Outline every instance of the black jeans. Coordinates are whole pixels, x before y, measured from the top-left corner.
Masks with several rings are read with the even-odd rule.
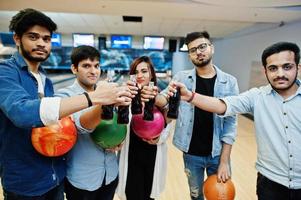
[[[64,182],[63,180],[61,184],[44,194],[40,196],[25,196],[16,194],[12,192],[9,192],[4,189],[3,190],[4,200],[64,200]]]
[[[66,199],[69,200],[113,200],[115,192],[118,182],[118,176],[116,179],[109,184],[107,185],[105,185],[105,177],[101,187],[94,191],[90,191],[79,189],[73,186],[67,179],[66,177],[65,182],[65,187]]]
[[[262,174],[258,173],[257,180],[257,192],[258,200],[301,200],[301,189],[290,189],[282,185],[277,183],[270,180],[264,176]]]

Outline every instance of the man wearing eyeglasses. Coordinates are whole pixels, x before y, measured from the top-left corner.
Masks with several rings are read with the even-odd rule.
[[[181,101],[180,106],[180,110],[176,125],[173,141],[174,145],[183,152],[183,156],[185,168],[185,172],[187,176],[190,189],[190,193],[191,199],[200,200],[204,200],[202,191],[205,169],[208,176],[217,173],[218,177],[221,181],[225,181],[230,178],[230,153],[236,134],[236,116],[231,116],[224,118],[220,118],[215,114],[210,113],[200,109],[187,102]],[[205,94],[209,96],[223,97],[238,94],[238,87],[236,78],[222,71],[212,63],[212,59],[214,52],[214,47],[210,39],[208,32],[193,32],[186,35],[185,42],[188,47],[188,55],[195,67],[191,70],[178,72],[173,79],[176,81],[184,83],[187,88],[195,93],[201,94]]]

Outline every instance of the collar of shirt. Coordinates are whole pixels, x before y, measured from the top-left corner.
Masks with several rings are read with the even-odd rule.
[[[14,53],[12,57],[14,58],[18,67],[22,69],[23,68],[28,68],[27,63],[26,63],[24,58],[18,51]],[[44,74],[45,74],[45,70],[40,66],[39,67],[39,71]]]

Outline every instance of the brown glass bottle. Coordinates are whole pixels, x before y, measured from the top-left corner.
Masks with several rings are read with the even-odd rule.
[[[138,89],[137,93],[138,92],[132,100],[131,106],[131,110],[132,114],[140,114],[142,113],[142,109],[141,94],[141,89]],[[138,84],[135,85],[138,87]]]
[[[149,99],[149,101],[147,102],[145,102],[144,111],[143,119],[147,121],[153,121],[154,119],[153,111],[155,102],[155,101],[154,97],[153,99]],[[150,82],[149,85],[152,89],[154,86],[154,82]]]
[[[169,98],[169,109],[167,113],[167,117],[169,118],[176,119],[178,118],[179,107],[180,103],[180,99],[181,95],[180,92],[180,88],[177,88],[177,90],[174,94],[174,95]]]
[[[105,105],[103,106],[102,107],[102,111],[101,118],[105,120],[109,120],[113,119],[113,113],[114,105]],[[108,82],[113,82],[114,71],[112,70],[108,70],[107,75]]]
[[[154,107],[155,100],[154,99],[150,99],[149,101],[145,103],[144,110],[144,112],[143,119],[147,121],[153,121],[154,119],[153,111]]]
[[[131,113],[134,114],[140,114],[142,113],[142,109],[141,94],[141,88],[140,90],[137,83],[136,83],[136,87],[138,87],[138,89],[137,93],[133,99],[132,98],[131,109]],[[130,75],[130,79],[131,81],[136,82],[136,76],[137,75]]]
[[[118,112],[117,123],[120,124],[128,124],[129,122],[129,106],[119,106],[118,108]]]
[[[102,106],[102,111],[101,118],[104,120],[109,120],[113,119],[113,113],[114,105],[104,105],[106,106]]]

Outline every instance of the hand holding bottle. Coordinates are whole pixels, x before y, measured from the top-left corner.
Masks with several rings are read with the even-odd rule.
[[[178,90],[179,88],[181,100],[187,101],[191,98],[192,94],[192,92],[188,90],[184,84],[180,82],[173,81],[171,82],[170,83],[168,87],[168,94],[169,98],[173,96],[175,96],[173,95],[177,92],[177,88]]]
[[[158,87],[153,85],[147,85],[149,86],[144,86],[141,90],[141,99],[143,102],[147,102],[151,99],[153,99],[157,96],[158,92]]]

